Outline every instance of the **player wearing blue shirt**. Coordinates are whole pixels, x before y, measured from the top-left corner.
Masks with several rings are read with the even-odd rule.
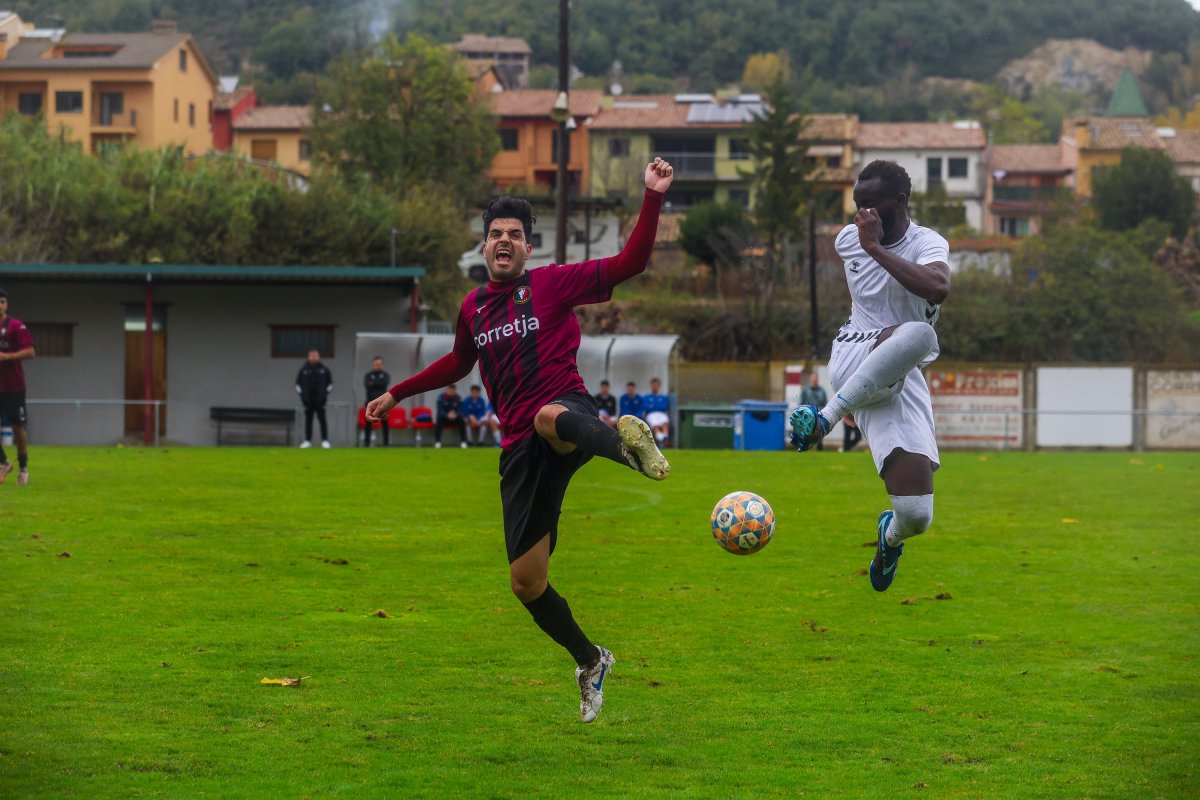
[[[644,405],[644,419],[652,430],[660,448],[667,445],[670,434],[670,400],[668,396],[661,393],[661,382],[659,378],[655,377],[650,380],[650,393],[642,397]]]
[[[485,419],[487,415],[489,403],[482,397],[480,385],[472,385],[469,390],[469,394],[462,402],[462,411],[468,431],[468,440],[469,444],[481,445],[483,441],[483,433],[486,427]]]
[[[619,398],[619,412],[621,416],[631,415],[642,419],[644,412],[644,403],[643,399],[636,391],[636,384],[632,381],[627,384],[626,393]]]

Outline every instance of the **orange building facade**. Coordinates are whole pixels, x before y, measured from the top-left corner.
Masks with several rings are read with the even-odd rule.
[[[558,125],[550,116],[556,93],[552,90],[511,90],[489,94],[490,109],[497,116],[501,145],[488,174],[493,184],[502,189],[519,187],[547,193],[554,189],[557,174]],[[572,91],[569,96],[568,151],[568,178],[575,194],[587,194],[589,190],[589,155],[588,122],[600,109],[602,93],[598,90]]]

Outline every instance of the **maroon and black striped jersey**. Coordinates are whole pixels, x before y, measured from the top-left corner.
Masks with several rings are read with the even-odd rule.
[[[573,310],[575,306],[608,301],[612,295],[604,259],[569,265],[552,265],[529,270],[515,280],[504,283],[490,283],[466,296],[458,317],[456,343],[466,337],[476,349],[482,380],[502,426],[504,448],[532,433],[534,415],[545,403],[566,392],[587,390],[577,368],[576,355],[581,339],[580,327]]]
[[[504,282],[491,282],[467,295],[459,311],[453,350],[426,369],[389,390],[395,401],[463,379],[478,360],[482,379],[502,427],[502,446],[508,448],[532,434],[535,413],[553,398],[570,391],[587,391],[577,368],[576,355],[581,339],[580,326],[573,310],[575,306],[608,301],[615,285],[645,270],[654,242],[664,194],[647,189],[639,218],[624,248],[617,256],[570,265],[551,265],[525,271],[519,278]]]

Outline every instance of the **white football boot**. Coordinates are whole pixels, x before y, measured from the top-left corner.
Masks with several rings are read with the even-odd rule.
[[[657,446],[653,433],[647,424],[639,418],[631,415],[625,415],[618,420],[618,432],[625,448],[625,456],[630,466],[654,480],[663,481],[670,473],[670,465]]]
[[[604,683],[615,661],[614,657],[611,652],[602,647],[598,647],[601,656],[595,666],[588,668],[578,667],[575,671],[575,676],[581,692],[581,699],[580,708],[581,718],[584,723],[590,723],[597,717],[603,703],[603,689]]]

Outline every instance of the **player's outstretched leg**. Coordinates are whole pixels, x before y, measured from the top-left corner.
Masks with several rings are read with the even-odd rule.
[[[903,540],[926,531],[932,522],[933,494],[914,496],[892,496],[893,510],[883,511],[877,522],[877,546],[875,555],[870,564],[869,574],[872,587],[879,592],[887,591],[895,577],[899,558],[903,553]]]
[[[664,480],[670,472],[670,465],[657,447],[653,434],[642,420],[629,415],[621,417],[616,431],[596,416],[572,411],[562,411],[552,419],[553,431],[557,438],[570,443],[589,453],[607,458],[636,470],[655,480]]]
[[[792,412],[790,419],[793,430],[791,443],[802,451],[810,449],[842,418],[879,397],[880,393],[897,384],[937,346],[937,337],[933,327],[925,322],[905,322],[891,330],[890,334],[871,351],[837,391],[826,406],[818,411],[812,406],[801,406]]]
[[[581,692],[580,712],[582,721],[586,723],[592,722],[598,714],[603,703],[603,691],[604,683],[615,661],[612,653],[603,647],[599,647],[600,655],[594,664],[584,667],[578,667],[575,671],[575,677]]]

